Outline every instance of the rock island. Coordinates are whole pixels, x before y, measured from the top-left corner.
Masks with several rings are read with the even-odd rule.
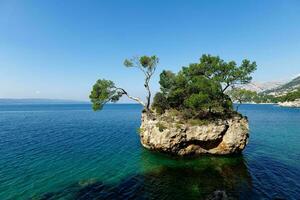
[[[163,70],[160,75],[160,91],[156,93],[151,104],[152,96],[150,88],[150,81],[156,70],[159,60],[157,56],[143,56],[125,60],[123,64],[127,67],[140,69],[145,79],[144,86],[147,92],[145,103],[141,98],[130,96],[125,89],[116,86],[112,81],[104,79],[99,79],[94,85],[91,92],[90,97],[94,110],[101,110],[104,104],[110,102],[116,102],[124,95],[144,106],[141,115],[141,125],[138,132],[139,132],[141,143],[145,148],[155,151],[181,156],[186,156],[208,154],[225,155],[239,153],[245,148],[248,142],[249,134],[249,127],[247,117],[237,112],[234,107],[233,102],[226,91],[232,89],[237,85],[247,84],[252,80],[251,73],[256,70],[256,63],[248,60],[243,60],[239,65],[233,61],[226,62],[219,57],[203,54],[198,63],[192,63],[184,67],[177,73],[167,70]]]

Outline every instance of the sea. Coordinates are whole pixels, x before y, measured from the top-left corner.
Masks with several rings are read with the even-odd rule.
[[[2,104],[0,108],[0,200],[32,199],[36,200],[91,199],[173,199],[216,199],[220,197],[231,199],[300,199],[300,109],[294,108],[285,108],[274,105],[258,105],[244,104],[239,107],[239,111],[248,117],[250,128],[250,135],[249,142],[245,150],[239,155],[225,156],[213,156],[205,155],[194,158],[181,158],[147,150],[142,147],[139,140],[138,129],[141,122],[141,113],[142,107],[136,104],[107,104],[102,111],[94,112],[89,104],[20,104],[16,105]]]

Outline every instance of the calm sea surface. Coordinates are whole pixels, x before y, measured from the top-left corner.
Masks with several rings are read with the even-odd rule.
[[[195,159],[185,159],[173,158],[162,154],[150,152],[141,147],[137,130],[140,124],[141,107],[137,105],[107,105],[102,112],[93,112],[89,105],[0,105],[0,199],[122,199],[204,199],[213,197],[214,191],[224,191],[228,197],[235,199],[300,199],[300,109],[282,108],[272,105],[241,105],[239,110],[249,118],[251,131],[249,143],[242,155],[231,157],[221,157],[205,156]]]

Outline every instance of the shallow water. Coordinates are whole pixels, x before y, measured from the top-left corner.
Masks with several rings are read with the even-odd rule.
[[[201,199],[212,198],[217,191],[233,199],[272,199],[276,198],[293,199],[299,199],[300,195],[300,109],[282,108],[272,105],[243,105],[239,108],[242,113],[248,116],[251,130],[249,144],[241,156],[221,157],[205,156],[194,159],[180,159],[157,153],[149,152],[140,146],[137,130],[140,124],[140,117],[141,107],[137,105],[107,105],[102,112],[93,112],[88,105],[0,105],[0,200],[13,199]]]

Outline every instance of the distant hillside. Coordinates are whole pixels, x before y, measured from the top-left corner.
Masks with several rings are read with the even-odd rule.
[[[286,83],[280,86],[276,87],[275,88],[264,91],[264,93],[269,95],[280,96],[288,93],[289,92],[295,91],[296,89],[300,87],[300,76],[297,77]]]
[[[72,100],[56,99],[37,99],[33,98],[19,99],[1,98],[0,99],[0,104],[76,104],[87,103],[89,102],[81,101]]]
[[[254,91],[258,93],[265,92],[263,91],[269,90],[280,86],[284,83],[280,82],[277,82],[273,81],[275,82],[266,82],[262,83],[258,82],[252,82],[248,84],[244,85],[243,84],[240,88],[246,89],[247,90]]]

